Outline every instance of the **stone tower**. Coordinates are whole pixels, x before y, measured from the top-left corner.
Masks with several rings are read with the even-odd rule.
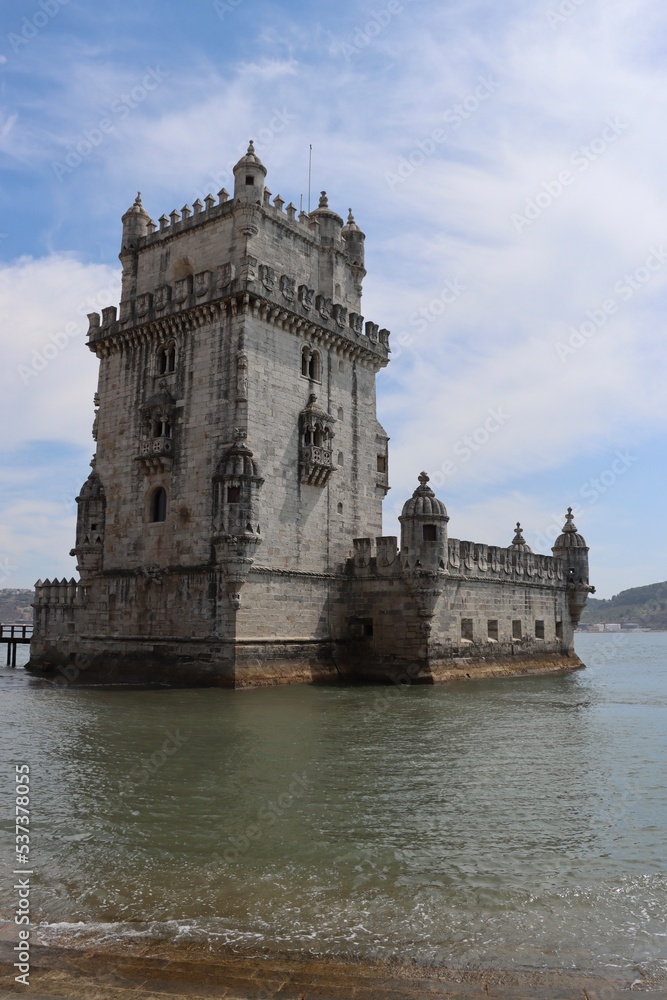
[[[251,144],[234,169],[234,196],[223,190],[152,221],[139,195],[122,218],[120,305],[89,315],[89,346],[99,360],[92,469],[79,495],[75,547],[79,579],[37,581],[30,671],[60,670],[66,681],[236,686],[356,678],[427,683],[452,678],[577,668],[572,635],[588,593],[588,549],[573,523],[571,511],[551,556],[531,553],[518,526],[511,546],[503,547],[450,538],[448,513],[423,472],[401,515],[401,538],[382,535],[381,507],[388,483],[388,437],[376,417],[376,376],[389,361],[389,332],[361,316],[365,237],[350,210],[345,225],[322,191],[316,210],[303,214],[267,189],[267,171]]]

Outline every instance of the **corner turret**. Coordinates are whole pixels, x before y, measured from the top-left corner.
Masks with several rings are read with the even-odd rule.
[[[310,219],[316,221],[319,227],[320,240],[323,246],[331,246],[340,243],[343,221],[342,217],[329,208],[326,192],[322,190],[319,201],[318,206],[310,215]]]
[[[562,534],[558,536],[552,549],[554,557],[562,559],[565,565],[565,569],[568,593],[568,604],[573,625],[577,625],[579,621],[589,593],[594,593],[596,588],[589,586],[589,573],[588,554],[589,550],[582,535],[577,532],[571,506],[567,512]]]
[[[246,204],[262,204],[264,195],[264,183],[267,172],[266,168],[258,157],[255,152],[253,140],[250,140],[247,152],[236,164],[233,169],[234,177],[234,197],[235,201]]]
[[[435,495],[432,489],[427,485],[430,477],[423,471],[418,478],[420,484],[409,500],[405,503],[399,520],[401,524],[401,543],[400,547],[401,567],[405,569],[421,569],[431,571],[445,570],[446,564],[447,542],[447,523],[449,519],[445,506]]]
[[[345,242],[346,251],[346,255],[350,264],[357,267],[364,268],[364,257],[365,253],[364,249],[365,235],[356,223],[350,207],[346,224],[340,232]]]
[[[141,201],[141,194],[139,191],[133,204],[125,213],[122,217],[122,240],[121,253],[125,250],[135,248],[139,240],[147,235],[152,220],[144,208]]]

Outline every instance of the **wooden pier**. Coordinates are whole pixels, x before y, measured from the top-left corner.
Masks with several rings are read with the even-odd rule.
[[[14,623],[10,624],[0,624],[0,644],[7,644],[7,654],[6,665],[10,667],[16,667],[17,649],[17,645],[29,645],[33,634],[33,624],[19,624]]]

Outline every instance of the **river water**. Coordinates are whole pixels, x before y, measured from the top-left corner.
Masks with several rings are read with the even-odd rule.
[[[3,785],[1,871],[14,868],[13,790],[15,764],[29,763],[31,784],[32,916],[39,941],[156,938],[460,967],[559,968],[667,978],[667,776],[667,634],[577,635],[577,649],[589,668],[563,677],[505,679],[435,687],[297,687],[235,692],[226,690],[122,691],[57,687],[32,680],[22,671],[0,667],[0,739]],[[11,919],[15,902],[7,879],[3,878],[0,919]]]

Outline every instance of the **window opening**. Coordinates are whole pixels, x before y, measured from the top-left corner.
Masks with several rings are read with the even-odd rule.
[[[153,495],[152,502],[151,518],[153,522],[163,522],[166,520],[167,508],[167,495],[165,490],[161,487],[156,489]]]

